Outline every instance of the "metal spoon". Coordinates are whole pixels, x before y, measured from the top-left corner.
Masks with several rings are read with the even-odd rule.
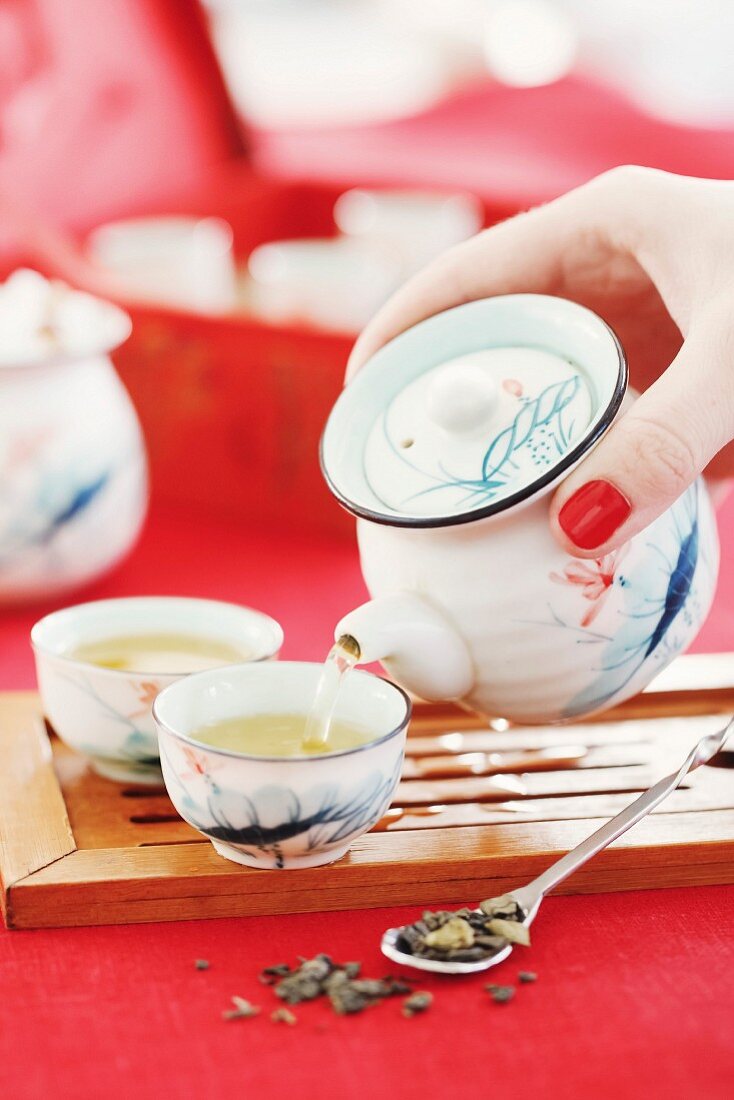
[[[678,771],[662,779],[584,841],[552,865],[538,877],[526,885],[509,893],[525,914],[523,922],[528,927],[535,918],[543,899],[548,892],[638,822],[678,787],[688,773],[711,759],[721,748],[734,727],[734,716],[721,731],[706,736],[694,747]],[[384,933],[381,944],[382,953],[395,962],[422,970],[448,974],[469,974],[493,967],[505,959],[512,951],[512,943],[484,959],[471,962],[455,962],[424,958],[402,951],[397,945],[401,928],[390,928]]]

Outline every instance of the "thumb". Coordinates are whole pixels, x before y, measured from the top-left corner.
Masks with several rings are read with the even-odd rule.
[[[670,507],[734,434],[734,387],[732,383],[732,363],[727,361],[726,331],[709,327],[697,333],[692,330],[671,366],[609,431],[598,446],[559,488],[551,505],[551,526],[559,542],[576,557],[597,557],[624,544]]]

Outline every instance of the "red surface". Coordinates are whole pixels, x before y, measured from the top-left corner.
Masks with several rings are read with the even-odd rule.
[[[731,131],[697,129],[667,123],[642,114],[620,94],[579,78],[572,77],[549,86],[522,90],[482,82],[417,117],[367,127],[265,131],[258,133],[253,156],[261,172],[349,183],[357,178],[365,185],[381,183],[403,186],[426,185],[474,190],[489,202],[515,210],[549,199],[618,164],[634,163],[685,174],[728,179],[734,178],[734,144]]]
[[[533,930],[534,946],[501,965],[489,978],[419,981],[436,996],[427,1016],[404,1020],[396,1002],[386,1002],[358,1017],[338,1018],[321,1002],[296,1007],[297,1026],[274,1024],[268,1016],[278,1002],[255,978],[260,967],[326,949],[341,961],[360,959],[371,977],[389,970],[377,951],[380,933],[389,922],[414,916],[409,909],[126,927],[0,934],[3,965],[1,1060],[4,1095],[17,1098],[180,1100],[383,1098],[388,1100],[512,1096],[554,1100],[689,1100],[730,1098],[734,1071],[731,1028],[734,1023],[734,887],[550,899]],[[482,988],[486,981],[514,982],[519,967],[535,969],[540,979],[519,989],[512,1004],[494,1005]],[[260,1018],[227,1022],[220,1017],[234,993],[262,1006]],[[196,957],[211,960],[210,971],[194,970]]]
[[[296,1009],[299,1020],[293,1029],[269,1021],[274,995],[255,980],[261,966],[323,950],[342,960],[361,959],[369,976],[386,972],[377,947],[382,928],[412,914],[409,910],[223,920],[140,926],[0,933],[0,1076],[4,1095],[30,1100],[51,1097],[97,1100],[223,1098],[236,1096],[320,1098],[382,1096],[404,1100],[504,1093],[555,1098],[681,1100],[729,1097],[734,1076],[734,889],[721,887],[551,899],[533,931],[533,948],[500,966],[491,979],[420,980],[436,997],[427,1016],[405,1021],[396,1003],[385,1003],[359,1017],[339,1019],[320,1002]],[[286,629],[286,656],[318,658],[324,652],[335,620],[364,595],[354,548],[346,543],[308,540],[291,531],[274,537],[182,510],[154,516],[137,551],[114,577],[83,594],[85,598],[142,592],[187,593],[246,601],[279,617]],[[23,609],[0,616],[0,687],[32,686],[27,628],[45,608]],[[734,637],[734,564],[726,552],[718,601],[699,643],[704,648],[731,648]],[[515,1001],[505,1006],[488,1003],[484,981],[514,982],[519,966],[538,971],[538,984],[519,988]],[[260,1019],[225,1023],[220,1016],[234,993],[264,1006]],[[721,518],[734,534],[734,500]],[[211,970],[197,973],[194,958],[209,958]]]
[[[231,105],[206,32],[206,23],[197,0],[3,0],[0,14],[0,187],[66,228],[86,227],[172,193],[198,186],[211,167],[242,152],[243,146]]]

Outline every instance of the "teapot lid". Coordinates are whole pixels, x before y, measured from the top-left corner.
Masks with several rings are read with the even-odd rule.
[[[625,393],[627,378],[626,360],[615,334],[596,314],[568,300],[539,295],[511,295],[476,301],[438,314],[410,329],[379,350],[341,394],[328,421],[321,445],[322,470],[332,491],[347,509],[362,517],[390,525],[418,527],[448,526],[491,516],[555,485],[599,439],[613,420]]]

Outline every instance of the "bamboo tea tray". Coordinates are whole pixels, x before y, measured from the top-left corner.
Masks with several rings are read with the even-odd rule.
[[[4,918],[11,929],[332,910],[407,904],[466,904],[520,885],[574,845],[656,779],[674,769],[701,735],[720,726],[724,714],[734,711],[734,654],[682,657],[641,696],[597,720],[563,727],[488,728],[486,723],[448,706],[417,705],[408,740],[405,772],[392,808],[374,831],[357,841],[348,855],[329,867],[280,872],[247,869],[218,857],[211,845],[177,817],[163,789],[123,786],[95,776],[84,760],[47,733],[34,693],[0,694],[0,872]],[[734,757],[734,746],[712,765],[702,767],[654,813],[562,885],[570,893],[734,882]]]

